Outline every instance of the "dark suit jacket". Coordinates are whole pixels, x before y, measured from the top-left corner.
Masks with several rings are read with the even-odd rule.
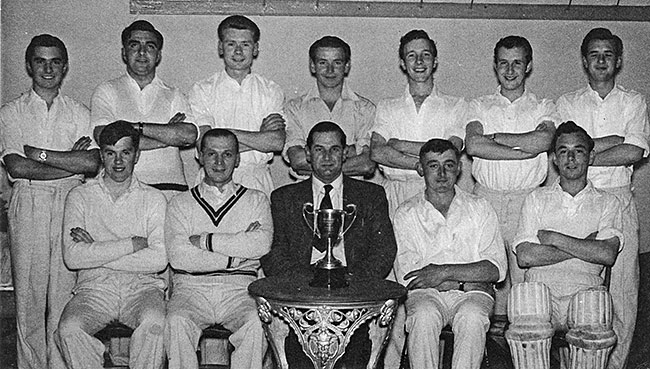
[[[357,180],[344,176],[343,181],[343,205],[352,204],[357,205],[357,218],[344,237],[344,243],[347,267],[347,271],[355,277],[366,278],[370,277],[385,278],[391,270],[397,249],[392,224],[388,215],[388,205],[384,189],[378,185]],[[301,182],[284,186],[275,190],[271,195],[271,204],[274,228],[274,233],[271,251],[260,260],[266,276],[282,275],[287,276],[303,275],[309,278],[313,273],[310,263],[311,259],[313,232],[307,225],[302,214],[304,202],[313,203],[311,178]]]

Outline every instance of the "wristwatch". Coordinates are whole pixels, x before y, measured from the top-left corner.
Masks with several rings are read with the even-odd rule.
[[[43,150],[41,150],[38,156],[39,161],[44,162],[47,160],[47,151]]]

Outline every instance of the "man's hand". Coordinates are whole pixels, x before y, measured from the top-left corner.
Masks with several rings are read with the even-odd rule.
[[[172,116],[168,122],[168,124],[183,123],[186,117],[186,115],[185,114],[181,112],[177,112],[174,116]]]
[[[250,224],[245,231],[245,232],[249,232],[257,230],[261,228],[261,224],[257,221],[255,221]]]
[[[405,275],[403,279],[407,280],[413,278],[406,287],[409,290],[417,289],[445,287],[440,284],[448,280],[447,269],[444,265],[430,264],[418,270],[412,271]]]
[[[199,235],[193,235],[189,237],[190,243],[194,246],[198,248],[200,248],[200,240],[201,236]]]
[[[143,249],[148,247],[148,243],[147,238],[142,237],[138,236],[133,236],[131,239],[132,241],[134,252],[137,252]]]
[[[262,123],[260,127],[260,132],[276,130],[284,130],[286,126],[284,118],[278,113],[272,113],[263,119]]]
[[[38,161],[38,157],[40,153],[41,149],[28,145],[24,145],[23,148],[26,158],[33,160]]]
[[[557,245],[557,236],[562,235],[559,233],[554,231],[548,230],[538,230],[537,235],[538,238],[541,244],[546,245]]]
[[[94,240],[90,234],[84,229],[79,227],[75,227],[70,230],[70,234],[74,242],[78,243],[81,242],[85,243],[89,243],[89,244],[94,242]]]
[[[73,144],[72,151],[83,151],[87,150],[90,146],[92,142],[92,139],[88,136],[82,136]]]

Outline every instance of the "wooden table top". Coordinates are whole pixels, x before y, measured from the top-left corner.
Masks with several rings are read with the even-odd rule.
[[[273,300],[313,304],[322,303],[326,304],[343,303],[368,303],[393,299],[397,300],[406,295],[406,288],[396,282],[380,279],[351,280],[348,287],[336,289],[319,288],[309,286],[309,280],[304,278],[266,277],[255,281],[249,285],[248,289],[251,294]]]

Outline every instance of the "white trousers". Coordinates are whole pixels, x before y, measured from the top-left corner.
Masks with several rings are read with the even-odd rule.
[[[164,291],[156,286],[118,281],[114,284],[104,284],[78,290],[73,298],[66,306],[60,321],[56,339],[68,368],[73,369],[89,368],[87,369],[101,368],[103,362],[104,344],[93,335],[115,319],[134,329],[129,346],[129,367],[133,369],[157,369],[162,368],[164,361],[163,333],[165,318],[165,310]]]
[[[217,322],[233,332],[229,339],[235,349],[231,357],[231,369],[262,369],[263,360],[267,347],[267,343],[254,299],[248,294],[247,287],[254,279],[248,276],[226,276],[224,277],[192,277],[174,280],[174,288],[168,307],[168,312],[165,330],[165,344],[169,361],[169,369],[186,369],[199,368],[196,353],[202,330]],[[187,279],[196,278],[196,283]]]
[[[486,335],[490,325],[489,317],[494,305],[494,298],[482,292],[468,292],[456,291],[440,292],[435,289],[409,291],[405,304],[406,310],[406,330],[409,334],[408,339],[409,359],[412,369],[437,369],[439,364],[439,334],[446,325],[451,325],[454,336],[454,352],[452,360],[452,368],[459,369],[479,369],[483,358]]]
[[[639,246],[639,230],[637,209],[629,187],[621,188],[600,188],[603,190],[613,194],[617,197],[623,206],[623,233],[625,240],[624,247],[618,255],[616,262],[612,268],[610,286],[609,290],[613,300],[614,314],[613,329],[619,339],[611,355],[608,365],[608,369],[625,369],[635,326],[638,300],[639,274],[638,252]]]
[[[511,286],[524,281],[524,271],[518,265],[516,257],[512,250],[512,243],[516,235],[518,229],[521,212],[525,198],[535,189],[533,188],[520,190],[506,191],[496,191],[485,187],[477,183],[474,190],[474,193],[486,199],[494,209],[497,215],[508,261],[508,278],[503,282],[497,285],[495,300],[495,315],[506,315],[508,297]]]
[[[65,367],[54,342],[54,335],[62,310],[70,298],[76,275],[64,266],[62,255],[62,231],[65,200],[69,191],[80,183],[76,178],[50,182],[46,184],[23,181],[16,182],[14,186],[8,214],[14,289],[16,301],[17,347],[17,363],[19,369],[59,369]]]

